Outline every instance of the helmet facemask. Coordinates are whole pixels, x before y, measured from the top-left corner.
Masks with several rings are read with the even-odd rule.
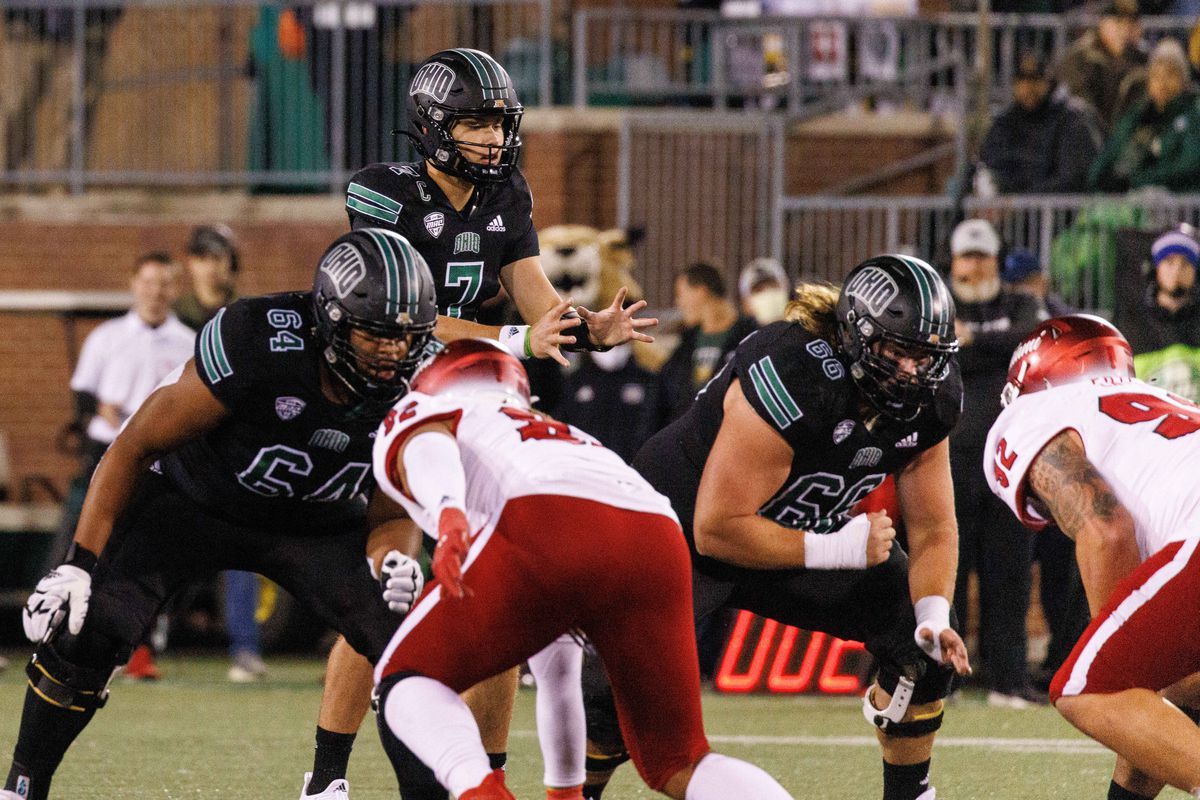
[[[951,356],[957,351],[957,342],[934,344],[911,341],[886,332],[860,343],[860,356],[850,364],[851,374],[867,399],[880,412],[899,421],[911,421],[931,402],[938,387],[948,374]],[[905,370],[899,358],[911,359],[915,363],[916,371]]]
[[[432,161],[438,169],[476,184],[506,181],[517,165],[522,143],[519,131],[524,107],[487,109],[467,112],[457,111],[441,105],[432,104],[417,109],[422,122],[435,136],[416,137],[423,155]],[[454,138],[452,130],[459,121],[471,118],[486,118],[500,115],[504,135],[502,145],[483,144]],[[476,163],[463,153],[463,147],[486,152],[486,163]],[[426,143],[433,138],[436,143],[431,152]]]
[[[333,300],[326,304],[329,319],[334,322],[325,351],[326,362],[331,371],[355,398],[375,404],[391,405],[408,392],[410,379],[423,359],[428,356],[433,342],[434,323],[383,325],[351,316]]]

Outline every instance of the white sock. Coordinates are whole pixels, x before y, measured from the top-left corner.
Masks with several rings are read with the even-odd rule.
[[[697,765],[685,793],[686,800],[728,800],[733,797],[753,798],[753,800],[793,800],[791,795],[774,779],[760,768],[749,763],[716,753],[708,753]]]
[[[586,739],[586,723],[581,682],[583,651],[579,643],[565,634],[528,661],[537,686],[536,705],[537,730],[545,767],[543,785],[553,788],[563,788],[583,785],[585,778]]]
[[[384,717],[391,731],[423,762],[432,769],[438,781],[454,795],[459,796],[482,783],[491,771],[487,755],[483,747],[477,725],[469,709],[455,693],[443,684],[428,678],[416,676],[403,679],[389,692],[384,709]]]

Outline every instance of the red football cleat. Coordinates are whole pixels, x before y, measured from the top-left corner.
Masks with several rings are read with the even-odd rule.
[[[498,769],[489,774],[480,785],[463,793],[457,800],[516,800],[515,796],[506,788],[504,781],[504,770]]]
[[[584,800],[582,792],[582,786],[574,786],[576,787],[558,788],[553,788],[547,787],[546,794],[547,800]]]
[[[122,673],[127,679],[150,681],[158,680],[161,676],[155,662],[153,653],[148,645],[141,645],[134,650],[129,661],[125,666]]]

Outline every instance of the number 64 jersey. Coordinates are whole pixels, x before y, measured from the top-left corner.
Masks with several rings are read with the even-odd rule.
[[[472,532],[495,525],[508,500],[535,494],[574,497],[634,511],[665,515],[678,522],[668,500],[619,457],[583,431],[542,414],[511,403],[494,394],[449,396],[411,392],[389,412],[376,435],[373,457],[374,469],[379,486],[406,509],[414,521],[426,532],[437,532],[437,519],[405,493],[393,469],[402,446],[413,433],[430,422],[447,422],[455,432],[466,477],[466,510]]]
[[[1200,407],[1180,397],[1136,379],[1121,380],[1106,379],[1062,386],[1020,396],[1003,411],[990,430],[983,467],[992,491],[1004,501],[1024,524],[1038,531],[1050,522],[1037,511],[1027,497],[1030,465],[1046,445],[1061,432],[1072,429],[1081,437],[1088,459],[1110,485],[1135,522],[1138,547],[1143,560],[1171,542],[1200,535]]]

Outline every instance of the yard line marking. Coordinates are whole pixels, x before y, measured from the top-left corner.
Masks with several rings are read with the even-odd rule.
[[[1020,753],[1049,753],[1075,755],[1100,755],[1111,754],[1106,748],[1090,740],[1076,739],[967,737],[938,737],[935,746],[939,748],[952,747],[971,748]],[[872,736],[822,736],[800,735],[789,736],[767,735],[736,735],[708,734],[709,741],[716,744],[767,746],[784,746],[865,747],[878,748],[878,741]],[[510,735],[522,738],[536,737],[536,732],[531,730],[514,730]]]

